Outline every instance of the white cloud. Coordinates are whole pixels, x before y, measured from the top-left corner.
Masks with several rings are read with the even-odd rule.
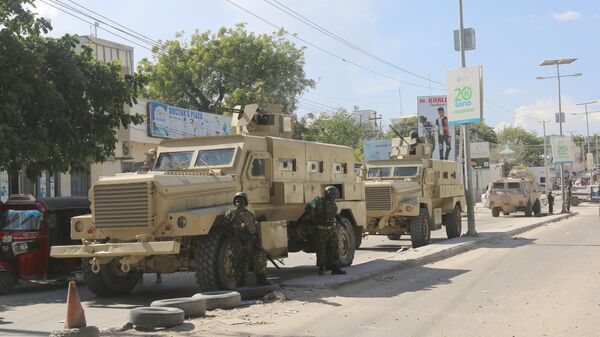
[[[522,90],[517,88],[508,88],[503,91],[503,93],[504,95],[509,96],[516,95],[522,93]]]
[[[582,19],[583,18],[582,14],[579,13],[575,11],[569,10],[562,13],[560,13],[552,12],[551,15],[554,20],[561,21],[577,21]]]
[[[47,4],[40,1],[35,1],[35,8],[32,8],[32,11],[37,13],[40,16],[49,19],[55,18],[58,14],[58,10],[56,8],[52,7]]]

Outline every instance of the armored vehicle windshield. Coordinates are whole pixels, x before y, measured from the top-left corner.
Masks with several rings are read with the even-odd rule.
[[[189,169],[193,158],[196,157],[193,168],[212,167],[210,168],[221,167],[232,167],[236,148],[230,147],[229,148],[213,149],[200,149],[197,151],[183,151],[161,152],[154,168],[155,171],[164,171]]]
[[[412,165],[410,166],[397,166],[375,167],[371,167],[368,169],[367,178],[395,178],[410,177],[414,177],[418,175],[420,166],[416,165]]]

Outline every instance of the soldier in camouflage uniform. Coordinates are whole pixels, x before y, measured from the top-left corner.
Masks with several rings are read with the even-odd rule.
[[[337,206],[335,201],[339,196],[339,192],[337,188],[333,186],[328,186],[325,190],[325,197],[320,199],[315,209],[313,222],[316,226],[315,247],[317,259],[318,274],[322,276],[326,267],[330,269],[332,274],[343,274],[347,273],[340,268],[339,253],[339,243],[335,225],[337,210]]]
[[[244,287],[247,268],[249,263],[253,262],[257,282],[260,286],[269,284],[266,277],[266,266],[267,262],[266,255],[261,251],[257,249],[254,245],[258,238],[255,215],[247,209],[248,201],[247,195],[243,192],[239,192],[234,197],[233,201],[235,208],[230,209],[225,215],[225,224],[232,236],[232,246],[235,264],[236,275],[236,287]]]

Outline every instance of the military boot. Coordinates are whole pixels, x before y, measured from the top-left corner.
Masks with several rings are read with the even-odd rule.
[[[341,275],[346,274],[346,271],[342,270],[338,265],[333,265],[331,269],[332,270],[331,273],[333,275]]]
[[[270,285],[272,284],[267,278],[265,274],[258,274],[260,275],[256,275],[256,280],[258,285],[263,286]]]

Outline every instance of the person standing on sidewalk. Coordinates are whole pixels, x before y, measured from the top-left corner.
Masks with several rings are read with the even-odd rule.
[[[572,190],[573,184],[571,179],[569,179],[567,185],[566,198],[567,198],[565,202],[566,202],[566,208],[567,212],[570,212],[571,202],[572,194]]]
[[[340,194],[337,188],[333,186],[327,186],[325,189],[325,197],[319,199],[315,209],[313,223],[316,224],[315,247],[317,258],[318,275],[323,275],[326,267],[331,268],[331,274],[335,275],[346,274],[340,267],[339,254],[339,244],[337,232],[335,227],[337,211],[337,206],[335,200],[339,198]]]
[[[547,198],[548,202],[548,206],[549,214],[553,214],[554,198],[555,200],[555,198],[551,190],[548,193]]]

